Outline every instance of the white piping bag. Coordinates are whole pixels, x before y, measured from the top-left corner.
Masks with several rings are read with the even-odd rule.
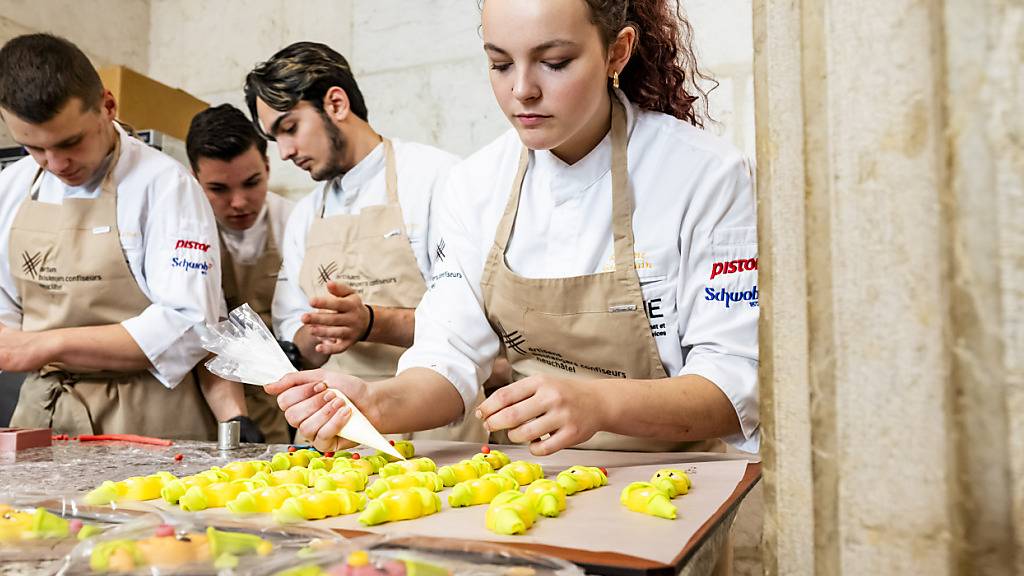
[[[226,379],[252,385],[263,386],[277,381],[285,375],[296,371],[263,321],[246,303],[229,313],[229,318],[215,325],[197,325],[196,329],[203,348],[217,355],[206,363],[206,367],[213,373]],[[351,411],[351,418],[337,435],[353,442],[371,447],[400,459],[405,459],[376,429],[356,406],[338,390],[333,391],[346,402]]]

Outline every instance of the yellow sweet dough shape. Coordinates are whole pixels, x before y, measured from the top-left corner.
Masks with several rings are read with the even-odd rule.
[[[384,454],[376,454],[362,459],[372,465],[374,473],[378,473],[383,467],[390,462]]]
[[[341,459],[335,458],[331,468],[331,473],[343,470],[354,469],[363,472],[367,477],[376,474],[377,470],[372,463],[366,459],[353,459],[345,458]]]
[[[414,519],[433,514],[439,511],[441,507],[440,497],[434,492],[421,486],[387,491],[369,502],[358,520],[365,525],[374,525],[389,522]]]
[[[464,507],[490,503],[498,493],[509,491],[518,491],[519,485],[515,480],[505,475],[494,473],[488,473],[479,478],[466,480],[456,484],[448,496],[448,502],[451,507]]]
[[[577,465],[569,468],[559,473],[556,478],[557,483],[563,487],[567,495],[572,495],[581,491],[593,489],[606,485],[608,482],[607,477],[601,469],[596,467],[582,466]]]
[[[489,452],[473,454],[472,460],[481,460],[490,464],[493,470],[497,471],[511,462],[510,458],[503,451],[491,449]]]
[[[560,513],[566,509],[566,493],[563,487],[553,480],[547,479],[538,479],[531,484],[525,491],[525,495],[529,498],[538,514],[548,517],[558,517]]]
[[[489,505],[485,515],[485,523],[487,528],[493,532],[506,535],[522,534],[529,530],[535,522],[537,515],[531,499],[525,494],[515,491],[506,491],[496,495]]]
[[[253,461],[238,461],[230,463],[220,468],[216,467],[211,468],[211,470],[221,470],[226,473],[228,480],[242,480],[247,479],[260,472],[265,472],[269,473],[273,470],[270,462],[259,460]]]
[[[396,451],[406,459],[412,459],[415,455],[415,449],[411,441],[405,440],[401,440],[397,441],[393,441],[392,444]],[[384,457],[388,463],[399,461],[399,459],[393,456],[380,451],[375,456],[379,455]]]
[[[90,554],[90,568],[95,572],[131,572],[145,567],[171,569],[191,564],[207,563],[213,560],[221,561],[251,554],[266,556],[274,549],[272,543],[253,534],[223,531],[210,527],[203,533],[193,533],[155,536],[137,540],[121,539],[98,543]]]
[[[455,464],[444,466],[438,469],[438,474],[446,487],[449,487],[465,481],[479,478],[494,471],[490,464],[482,460],[477,460],[470,459],[463,460]]]
[[[340,468],[336,471],[328,472],[324,469],[310,469],[308,481],[310,482],[316,491],[328,491],[340,489],[346,489],[358,492],[363,491],[366,487],[368,480],[367,475],[361,470],[353,468],[347,469]]]
[[[270,462],[271,468],[276,471],[281,470],[286,470],[295,467],[307,467],[312,459],[321,457],[320,453],[314,450],[305,449],[301,449],[294,452],[281,452],[274,455]]]
[[[227,473],[219,469],[211,469],[189,476],[170,481],[166,483],[160,494],[162,499],[171,504],[177,504],[180,498],[193,486],[206,486],[213,483],[227,481],[228,477]]]
[[[521,486],[525,486],[536,480],[544,477],[544,473],[541,465],[531,462],[521,460],[511,462],[498,471],[499,474],[505,475],[515,480]]]
[[[301,484],[287,484],[285,485],[273,486],[241,492],[238,496],[226,503],[226,508],[235,515],[263,513],[270,513],[281,506],[288,498],[309,492],[309,488]]]
[[[41,507],[30,510],[19,510],[7,505],[0,505],[0,542],[20,540],[51,539],[58,539],[70,537],[70,525],[69,521],[54,514]]]
[[[444,485],[436,472],[412,472],[381,478],[375,481],[370,487],[366,489],[366,493],[369,498],[376,498],[389,490],[393,490],[414,487],[419,487],[426,488],[434,492],[439,492],[444,489]]]
[[[183,511],[194,512],[212,508],[220,508],[224,506],[243,492],[266,487],[264,483],[256,481],[232,481],[230,482],[219,482],[203,486],[193,486],[180,498],[178,504]]]
[[[119,501],[145,501],[160,498],[162,490],[167,483],[177,480],[173,475],[167,472],[159,472],[151,475],[130,477],[120,481],[106,481],[86,495],[85,502],[91,505],[101,505]]]
[[[671,499],[681,495],[687,494],[692,485],[690,478],[684,471],[677,469],[659,469],[651,478],[650,483],[654,485],[661,490]]]
[[[273,513],[275,520],[282,523],[291,523],[352,514],[363,509],[366,505],[367,499],[364,494],[345,489],[340,489],[324,492],[309,492],[286,499]]]
[[[313,483],[310,478],[311,474],[310,470],[304,467],[295,467],[285,470],[276,470],[269,473],[263,472],[257,473],[248,480],[255,482],[262,482],[269,486],[274,486],[288,484],[301,484],[309,486]]]
[[[670,501],[668,495],[653,484],[648,482],[633,482],[624,488],[620,494],[620,502],[628,509],[632,511],[668,519],[675,519],[677,515],[677,509]]]
[[[379,469],[379,475],[383,478],[394,476],[411,472],[437,472],[436,464],[430,458],[422,457],[408,460],[389,463]]]

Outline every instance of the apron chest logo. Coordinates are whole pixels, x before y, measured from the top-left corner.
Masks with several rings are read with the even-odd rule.
[[[33,279],[37,278],[42,261],[42,252],[37,252],[34,254],[29,254],[27,250],[22,253],[22,271],[28,276]]]
[[[525,337],[521,335],[519,331],[514,331],[510,333],[505,331],[503,327],[498,326],[499,335],[507,349],[510,349],[524,356],[528,354],[523,348],[526,342]]]
[[[333,261],[325,265],[321,265],[317,267],[317,283],[322,286],[331,281],[335,274],[337,273],[338,269],[337,263]]]

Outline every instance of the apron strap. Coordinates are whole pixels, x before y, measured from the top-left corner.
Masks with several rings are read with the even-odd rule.
[[[387,138],[383,138],[384,153],[385,159],[385,168],[386,190],[388,203],[394,205],[400,205],[397,190],[397,173],[394,149],[391,140]]]

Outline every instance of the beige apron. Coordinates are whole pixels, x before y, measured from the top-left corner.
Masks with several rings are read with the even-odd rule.
[[[22,203],[10,229],[10,268],[21,296],[23,312],[22,330],[33,331],[114,324],[138,315],[151,304],[132,276],[119,240],[117,221],[117,190],[111,178],[120,153],[120,141],[118,137],[109,169],[102,180],[100,195],[94,199],[67,198],[59,205],[40,202],[33,195],[43,169],[37,172],[28,196]],[[11,423],[14,427],[51,427],[55,433],[81,434],[132,433],[176,439],[213,439],[217,424],[191,373],[170,391],[149,372],[121,373],[90,371],[54,364],[26,377]]]
[[[320,216],[314,219],[307,235],[306,250],[300,273],[300,284],[308,297],[327,295],[326,284],[331,280],[346,284],[358,292],[365,304],[376,306],[415,308],[427,290],[407,234],[397,192],[397,176],[393,146],[385,137],[384,145],[387,204],[367,207],[358,214],[324,217],[327,190],[325,186]],[[395,377],[399,359],[406,348],[378,343],[358,342],[344,352],[333,356],[326,367],[359,377],[370,382]],[[484,442],[488,436],[481,422],[470,413],[459,424],[411,434],[412,439],[440,439]]]
[[[273,297],[282,260],[273,223],[268,207],[266,215],[268,231],[264,249],[260,257],[253,265],[236,264],[221,235],[222,284],[228,311],[233,310],[246,302],[259,315],[267,326],[271,327],[271,309]],[[243,385],[249,418],[256,422],[268,443],[289,443],[291,438],[285,418],[274,397],[257,386]]]
[[[613,97],[611,137],[613,150],[612,161],[613,228],[615,271],[565,278],[527,278],[510,271],[505,258],[508,242],[513,232],[524,179],[529,162],[529,152],[524,147],[507,207],[496,232],[495,241],[488,255],[481,282],[486,314],[494,329],[500,336],[515,379],[543,373],[587,379],[602,378],[656,379],[667,377],[646,315],[638,276],[635,268],[632,220],[633,209],[627,175],[626,145],[627,141],[625,112],[617,99]],[[599,431],[594,437],[576,447],[588,449],[659,452],[676,451],[704,451],[718,448],[721,442],[678,442],[629,437]],[[508,438],[502,434],[493,438],[498,441]]]

